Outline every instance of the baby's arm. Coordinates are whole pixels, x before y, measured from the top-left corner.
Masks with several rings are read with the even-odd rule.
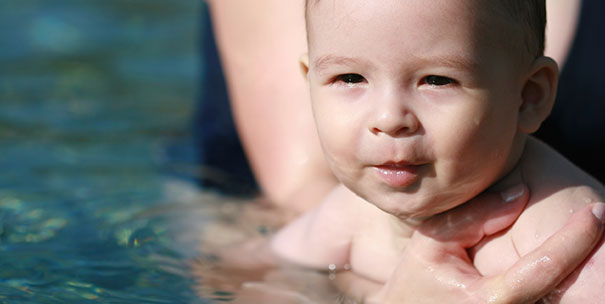
[[[286,226],[277,233],[271,241],[271,247],[276,254],[287,261],[304,266],[319,269],[327,269],[331,266],[341,270],[349,260],[349,252],[355,231],[359,227],[355,225],[360,204],[368,204],[345,187],[341,185],[336,188],[323,200],[321,204]]]
[[[343,269],[349,258],[349,249],[353,233],[355,210],[359,203],[368,204],[356,196],[343,186],[339,186],[324,199],[321,204],[287,225],[270,238],[262,236],[249,239],[243,242],[209,251],[193,263],[194,272],[203,286],[210,286],[226,290],[244,291],[243,284],[247,282],[256,282],[264,286],[272,285],[267,281],[267,276],[275,271],[279,273],[293,266],[302,266],[325,270],[330,269],[330,265],[334,264],[334,270]]]

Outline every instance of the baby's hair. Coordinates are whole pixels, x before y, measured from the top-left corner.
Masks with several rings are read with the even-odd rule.
[[[533,59],[543,55],[545,46],[546,9],[545,4],[545,0],[502,0],[498,1],[488,0],[482,0],[490,5],[499,3],[503,12],[508,16],[513,23],[519,27],[523,34],[523,43],[528,55]],[[317,4],[320,0],[305,0],[305,16],[307,17],[309,10],[313,5]]]
[[[529,55],[535,58],[544,55],[545,41],[546,13],[545,0],[501,0],[503,1],[496,1],[501,4],[504,10],[515,24],[519,25],[523,35],[523,43]]]

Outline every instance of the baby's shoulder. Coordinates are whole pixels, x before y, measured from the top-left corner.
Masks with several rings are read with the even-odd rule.
[[[527,207],[522,213],[510,231],[513,242],[519,254],[524,255],[538,247],[548,238],[565,225],[571,216],[577,211],[584,207],[588,204],[604,200],[602,193],[602,189],[580,184],[567,186],[553,191],[533,191],[530,187],[531,197]]]
[[[604,200],[601,188],[580,184],[562,188],[543,197],[539,195],[530,199],[530,203],[510,230],[511,243],[516,250],[518,255],[523,256],[534,250],[566,224],[571,215],[588,204]],[[602,240],[596,249],[584,263],[580,266],[552,292],[548,296],[549,302],[564,303],[603,303],[601,292],[605,287],[605,278],[601,277],[605,270],[605,247]],[[569,246],[574,246],[574,239],[569,239]]]
[[[524,256],[540,246],[566,224],[574,213],[591,203],[605,201],[605,189],[603,185],[571,163],[558,153],[535,139],[530,139],[515,173],[508,178],[526,183],[530,192],[530,202],[509,230],[484,240],[472,250],[475,266],[483,275],[491,275],[501,273],[517,262],[520,256]],[[605,271],[605,247],[602,241],[588,259],[549,295],[549,301],[560,303],[605,303],[601,293],[605,288],[605,279],[602,275]],[[569,246],[574,246],[574,239],[569,239]]]
[[[563,226],[571,216],[575,212],[588,204],[605,200],[605,189],[603,185],[566,159],[553,149],[534,139],[529,139],[520,167],[523,182],[528,185],[530,192],[530,200],[527,206],[511,229],[513,240],[520,254],[524,254],[534,249]]]
[[[476,267],[483,275],[493,275],[502,272],[512,266],[520,257],[525,255],[537,248],[547,239],[565,225],[573,213],[592,202],[603,201],[597,190],[589,186],[580,185],[558,188],[551,188],[551,192],[539,190],[535,193],[530,187],[530,201],[515,223],[508,230],[485,239],[470,251]]]

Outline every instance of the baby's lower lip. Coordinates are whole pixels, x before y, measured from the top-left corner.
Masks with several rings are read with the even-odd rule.
[[[375,172],[376,170],[378,176],[388,185],[395,188],[400,188],[409,186],[417,180],[418,176],[419,165],[399,164],[386,164],[382,165],[374,166]]]

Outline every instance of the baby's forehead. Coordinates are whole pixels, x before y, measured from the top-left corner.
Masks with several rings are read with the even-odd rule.
[[[334,18],[348,16],[356,9],[375,6],[384,6],[386,1],[402,7],[413,5],[424,8],[427,10],[436,10],[441,11],[442,18],[455,17],[451,14],[457,15],[463,12],[465,17],[479,20],[486,24],[491,20],[496,19],[506,19],[512,26],[515,22],[506,8],[500,0],[432,0],[430,3],[425,0],[399,0],[391,1],[387,0],[379,1],[351,0],[306,0],[305,11],[308,24],[316,16],[326,17],[326,15],[320,13],[330,12],[329,16]],[[445,10],[439,9],[439,2],[446,3],[456,3],[457,11]]]
[[[388,0],[376,1],[354,0],[307,0],[306,16],[308,32],[309,45],[311,49],[315,41],[314,36],[324,34],[328,28],[355,26],[366,24],[380,24],[383,28],[397,27],[399,23],[406,22],[405,18],[384,18],[380,15],[383,11],[375,9],[380,6],[388,6],[390,10],[404,11],[412,9],[419,14],[432,14],[434,19],[445,20],[453,25],[459,25],[461,20],[466,20],[465,24],[480,42],[499,48],[505,47],[515,49],[524,44],[524,35],[518,24],[504,6],[500,0],[433,0],[429,2],[422,0]],[[365,18],[355,18],[366,14]],[[421,26],[431,26],[429,23]],[[377,11],[377,15],[371,15]],[[351,22],[358,23],[352,25]]]

